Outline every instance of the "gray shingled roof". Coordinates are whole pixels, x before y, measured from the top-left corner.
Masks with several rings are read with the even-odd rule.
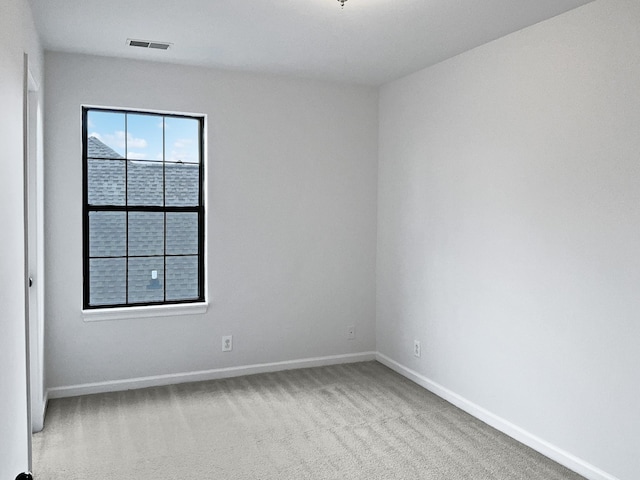
[[[117,158],[121,159],[124,158],[112,149],[97,138],[91,135],[88,139],[87,149],[88,153],[88,157],[99,158]]]
[[[129,259],[128,271],[129,281],[129,303],[145,303],[163,300],[165,284],[167,300],[193,299],[198,297],[198,218],[195,212],[167,212],[166,217],[166,240],[164,214],[160,212],[129,212],[128,219],[125,212],[93,212],[89,216],[90,257],[141,256]],[[166,187],[163,194],[163,162],[127,160],[95,137],[89,137],[87,141],[89,198],[89,205],[114,205],[193,206],[198,206],[198,192],[192,185],[198,185],[199,164],[164,163],[164,180]],[[90,305],[125,304],[126,300],[125,277],[127,273],[126,258],[91,258],[90,263]],[[151,257],[164,254],[169,255],[189,255],[185,256],[168,257],[165,266],[163,257]],[[152,278],[152,271],[156,271],[157,279]],[[127,253],[127,233],[129,249]]]

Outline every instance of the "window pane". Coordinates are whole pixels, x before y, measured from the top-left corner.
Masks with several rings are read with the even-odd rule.
[[[127,128],[126,149],[127,153],[126,158],[133,160],[141,160],[162,161],[164,157],[163,152],[163,117],[158,115],[132,114],[127,114]]]
[[[84,159],[86,172],[85,191],[87,218],[83,228],[88,242],[84,260],[87,276],[85,307],[146,304],[198,300],[203,282],[201,215],[202,175],[202,118],[198,118],[140,112],[112,111],[87,108],[85,112],[83,128],[86,133]]]
[[[128,163],[127,180],[127,195],[128,205],[147,206],[163,206],[163,167],[161,163],[149,162],[134,162],[132,161]]]
[[[88,110],[87,115],[88,157],[107,158],[124,158],[125,148],[125,114],[118,112],[112,112],[93,110]]]
[[[126,214],[123,212],[89,212],[89,255],[93,257],[122,256],[126,256]]]
[[[197,299],[199,295],[198,266],[198,256],[182,256],[180,257],[166,257],[167,273],[167,300],[178,300]]]
[[[122,304],[126,303],[126,259],[122,258],[116,258],[114,259],[90,259],[89,263],[90,275],[90,287],[89,304],[93,306],[102,305],[107,305]]]
[[[129,258],[129,270],[128,274],[129,288],[129,303],[144,303],[164,301],[164,257],[143,257],[141,258]]]
[[[124,161],[112,160],[104,160],[88,159],[88,201],[90,205],[125,205],[125,165]]]
[[[199,141],[200,121],[197,119],[187,118],[165,117],[165,162],[200,163],[199,146]]]
[[[177,164],[167,163],[165,172],[166,186],[165,200],[167,206],[199,206],[199,166],[191,164]]]
[[[167,254],[198,254],[198,213],[173,213],[169,212],[167,215],[167,223],[166,242]]]
[[[160,212],[130,212],[128,224],[129,228],[128,256],[139,256],[164,255],[164,213]]]

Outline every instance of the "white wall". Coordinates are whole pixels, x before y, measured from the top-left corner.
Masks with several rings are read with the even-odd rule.
[[[506,37],[383,87],[380,93],[380,150],[378,220],[377,351],[509,422],[622,480],[640,479],[640,374],[639,323],[640,297],[640,2],[633,0],[601,0]],[[422,358],[412,357],[413,339],[422,340]]]
[[[285,78],[224,72],[208,69],[47,52],[46,178],[47,288],[46,297],[48,386],[54,388],[81,384],[368,351],[375,349],[375,271],[378,95],[376,89]],[[82,316],[82,209],[81,104],[201,113],[208,115],[208,291],[210,306],[207,314],[86,323]],[[234,334],[234,352],[221,354],[221,335]],[[345,328],[356,324],[357,340],[347,341]]]
[[[40,78],[42,54],[34,28],[28,3],[22,0],[4,0],[0,9],[0,106],[0,159],[1,163],[0,186],[0,246],[3,253],[0,260],[0,478],[14,478],[19,473],[28,469],[28,453],[27,392],[25,321],[24,222],[23,193],[23,115],[24,53],[29,53],[31,67],[36,77]]]

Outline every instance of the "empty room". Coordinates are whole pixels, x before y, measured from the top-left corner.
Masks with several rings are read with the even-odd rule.
[[[2,254],[0,266],[0,480],[115,479],[228,479],[635,480],[640,478],[640,348],[640,70],[640,3],[636,0],[229,0],[2,0],[0,7],[0,215]]]

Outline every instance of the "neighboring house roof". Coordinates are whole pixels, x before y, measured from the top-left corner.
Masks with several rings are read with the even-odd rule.
[[[92,136],[88,137],[87,148],[88,158],[124,158],[116,152],[111,148],[105,144],[96,137]]]
[[[198,229],[197,212],[167,212],[165,237],[164,212],[130,212],[128,220],[125,212],[95,212],[90,213],[89,229],[91,257],[125,256],[128,239],[128,256],[141,256],[137,258],[129,258],[128,268],[123,258],[98,258],[90,260],[90,305],[126,303],[125,275],[129,277],[129,302],[145,303],[163,300],[162,284],[166,285],[167,300],[198,298]],[[198,164],[127,160],[95,137],[89,137],[87,143],[89,198],[89,205],[137,205],[198,206],[197,187],[200,173]],[[166,245],[166,255],[187,255],[167,258],[167,266],[163,262],[163,258],[143,255],[164,255]],[[155,270],[158,279],[151,278]],[[165,270],[167,278],[163,283]]]

